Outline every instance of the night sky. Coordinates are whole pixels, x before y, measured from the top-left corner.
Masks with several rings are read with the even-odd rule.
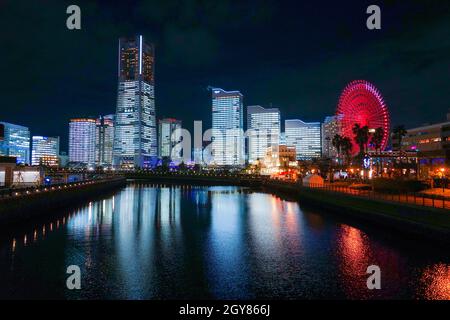
[[[204,120],[204,128],[209,128],[211,121],[210,93],[205,89],[210,85],[243,92],[245,105],[277,106],[281,109],[282,119],[297,118],[307,121],[323,121],[324,116],[334,114],[340,92],[350,80],[363,79],[373,82],[384,96],[391,114],[393,125],[403,124],[407,127],[444,120],[450,105],[450,1],[310,1],[282,1],[278,0],[240,1],[211,0],[197,1],[123,1],[115,5],[113,1],[13,0],[0,0],[0,27],[1,37],[0,66],[0,120],[28,126],[34,135],[61,135],[61,150],[67,150],[68,120],[73,117],[115,113],[117,89],[117,49],[119,37],[141,34],[156,46],[156,110],[158,118],[168,116],[182,119],[186,128],[191,129],[193,120]],[[66,29],[66,7],[71,4],[80,5],[82,13],[82,30],[73,31]],[[371,31],[366,28],[366,9],[369,4],[379,4],[382,12],[382,29]]]

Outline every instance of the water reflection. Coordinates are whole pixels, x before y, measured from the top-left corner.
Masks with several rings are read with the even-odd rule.
[[[397,298],[450,299],[450,264],[446,255],[410,244],[399,246],[394,242],[385,241],[378,231],[371,233],[335,220],[329,215],[302,209],[298,203],[243,188],[132,184],[114,195],[56,215],[54,219],[4,233],[0,242],[0,298],[18,297],[144,299],[179,298],[350,298],[358,299]],[[81,292],[73,292],[65,289],[66,266],[74,264],[80,266],[83,276]],[[372,264],[379,265],[382,271],[382,290],[368,290],[366,286],[366,268]]]

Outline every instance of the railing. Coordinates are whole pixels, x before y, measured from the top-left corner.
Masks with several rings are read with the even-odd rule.
[[[68,183],[59,183],[46,186],[44,185],[30,187],[20,188],[14,188],[0,189],[0,199],[9,198],[16,198],[33,195],[34,194],[41,193],[58,191],[68,189],[74,189],[75,187],[79,187],[97,184],[109,181],[121,180],[123,178],[105,178],[103,179],[87,180]]]
[[[301,186],[304,188],[310,188],[324,190],[330,192],[343,193],[355,196],[378,200],[389,201],[416,205],[444,209],[450,209],[450,199],[446,199],[445,197],[419,194],[414,192],[399,193],[394,194],[394,193],[389,194],[376,192],[372,190],[366,190],[347,187],[349,186],[343,186],[328,184],[313,184],[309,186]]]

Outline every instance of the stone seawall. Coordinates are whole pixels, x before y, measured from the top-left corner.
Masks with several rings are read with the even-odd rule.
[[[125,186],[126,182],[125,178],[116,178],[113,179],[98,181],[90,183],[79,183],[75,185],[71,185],[67,184],[66,187],[52,189],[51,187],[47,188],[38,192],[31,192],[28,194],[14,195],[10,197],[0,198],[0,225],[13,224],[28,220],[37,217],[51,214],[53,210],[56,210],[80,203],[100,195],[117,189]]]

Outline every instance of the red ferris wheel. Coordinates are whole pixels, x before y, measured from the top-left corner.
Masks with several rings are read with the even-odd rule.
[[[370,82],[363,80],[356,80],[349,83],[342,92],[338,103],[336,115],[340,124],[341,135],[350,138],[353,145],[352,154],[358,154],[359,148],[354,139],[354,135],[352,129],[355,124],[359,124],[361,127],[368,126],[371,133],[380,127],[383,129],[383,137],[381,145],[381,150],[385,149],[388,142],[390,126],[390,119],[387,107],[378,89]]]

